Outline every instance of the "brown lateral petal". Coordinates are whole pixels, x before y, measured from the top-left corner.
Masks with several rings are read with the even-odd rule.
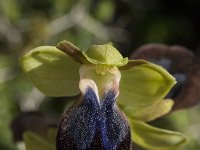
[[[127,64],[124,66],[118,67],[120,71],[121,70],[125,70],[131,68],[131,67],[140,65],[148,63],[146,60],[139,59],[137,60],[129,60]]]
[[[64,40],[66,41],[62,41],[57,44],[56,47],[57,48],[60,50],[64,52],[70,56],[76,61],[82,64],[85,63],[89,63],[85,57],[83,55],[80,49],[68,41]]]

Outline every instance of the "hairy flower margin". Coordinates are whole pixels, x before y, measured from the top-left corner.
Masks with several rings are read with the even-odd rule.
[[[164,99],[165,96],[177,81],[165,70],[159,66],[143,60],[128,60],[128,58],[123,58],[119,52],[111,44],[99,45],[92,45],[88,50],[83,51],[66,40],[57,44],[57,46],[43,46],[35,48],[24,55],[21,59],[21,65],[24,71],[38,89],[46,95],[55,97],[64,96],[73,96],[81,93],[83,95],[83,99],[89,89],[92,89],[93,96],[96,97],[92,106],[96,106],[96,100],[100,106],[106,95],[110,91],[114,92],[114,99],[117,99],[116,104],[114,100],[114,105],[118,105],[120,109],[124,112],[128,120],[131,132],[131,139],[137,144],[147,149],[158,150],[172,150],[179,149],[183,144],[187,142],[187,138],[183,134],[176,132],[160,129],[149,125],[145,123],[168,113],[171,109],[173,105],[173,101],[170,99]],[[30,138],[25,137],[25,142],[30,144]],[[80,101],[75,103],[75,107],[81,103]],[[106,132],[112,132],[109,127]],[[32,150],[30,145],[27,150]],[[69,117],[68,113],[65,117]],[[77,118],[72,114],[73,118]]]

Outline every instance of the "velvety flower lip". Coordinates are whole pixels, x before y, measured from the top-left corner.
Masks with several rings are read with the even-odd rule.
[[[57,134],[57,150],[84,149],[82,150],[93,149],[99,150],[101,149],[112,150],[116,150],[120,149],[129,150],[131,147],[131,142],[130,129],[129,124],[125,117],[115,104],[116,98],[116,92],[112,91],[107,91],[104,96],[103,100],[98,100],[97,91],[92,89],[97,89],[95,83],[91,80],[85,79],[81,81],[80,85],[82,89],[83,93],[82,103],[70,109],[65,113]],[[90,87],[92,84],[92,88]]]

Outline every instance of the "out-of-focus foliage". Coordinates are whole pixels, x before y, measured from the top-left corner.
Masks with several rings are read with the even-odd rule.
[[[41,150],[39,149],[44,150],[55,150],[55,148],[56,134],[57,130],[53,128],[49,129],[46,136],[44,137],[43,138],[32,132],[28,131],[23,134],[25,135],[23,135],[26,146],[26,150]]]
[[[0,150],[13,150],[17,147],[13,144],[10,126],[11,120],[22,112],[27,111],[39,111],[52,112],[60,114],[66,105],[66,98],[54,98],[46,97],[36,90],[28,79],[22,74],[18,64],[19,57],[26,51],[40,45],[54,45],[59,41],[67,39],[79,47],[86,49],[89,45],[105,43],[111,41],[119,48],[123,55],[127,56],[136,48],[146,43],[152,42],[157,43],[162,42],[166,44],[177,44],[185,46],[194,51],[196,55],[199,53],[200,22],[198,17],[200,5],[198,0],[189,1],[173,0],[168,1],[164,0],[154,0],[152,1],[138,0],[56,0],[56,1],[50,0],[1,0],[0,3]],[[200,113],[199,106],[171,114],[169,116],[151,123],[162,128],[178,130],[187,134],[191,139],[188,145],[185,149],[200,150],[200,137],[198,133],[200,124],[199,113]]]

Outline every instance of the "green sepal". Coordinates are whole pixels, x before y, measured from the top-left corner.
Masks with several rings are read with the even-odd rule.
[[[133,108],[128,105],[121,108],[126,115],[135,120],[146,121],[144,122],[151,121],[164,115],[170,112],[174,103],[173,100],[167,99],[164,100],[161,100],[145,107],[138,107],[133,109]]]
[[[23,134],[23,138],[25,143],[26,150],[55,150],[55,145],[54,145],[41,137],[34,133],[32,132],[28,131]]]
[[[27,75],[31,80],[36,87],[47,96],[56,96],[54,97],[63,96],[71,96],[76,95],[80,93],[78,86],[79,82],[79,68],[81,65],[75,61],[66,54],[55,47],[51,46],[42,46],[34,49],[25,54],[21,59],[21,64],[22,68]]]
[[[168,73],[165,69],[157,65],[147,62],[149,63],[143,63],[136,65],[135,66],[133,62],[133,67],[129,67],[128,69],[122,69],[121,71],[120,92],[118,99],[118,103],[122,106],[126,106],[127,105],[131,107],[134,109],[140,107],[145,107],[152,104],[157,101],[162,100],[164,97],[175,84],[176,82],[173,76]]]
[[[87,51],[82,51],[82,53],[89,62],[96,65],[99,64],[104,65],[119,66],[123,66],[127,64],[128,62],[128,58],[123,58],[123,56],[119,53],[120,52],[111,45],[109,44],[105,44],[103,45],[93,45],[86,50]]]
[[[137,121],[129,120],[131,124],[132,140],[137,144],[146,149],[151,150],[177,150],[182,146],[188,142],[186,141],[188,141],[186,136],[178,132],[171,131],[157,128],[158,127],[153,127],[143,122],[139,121]]]

